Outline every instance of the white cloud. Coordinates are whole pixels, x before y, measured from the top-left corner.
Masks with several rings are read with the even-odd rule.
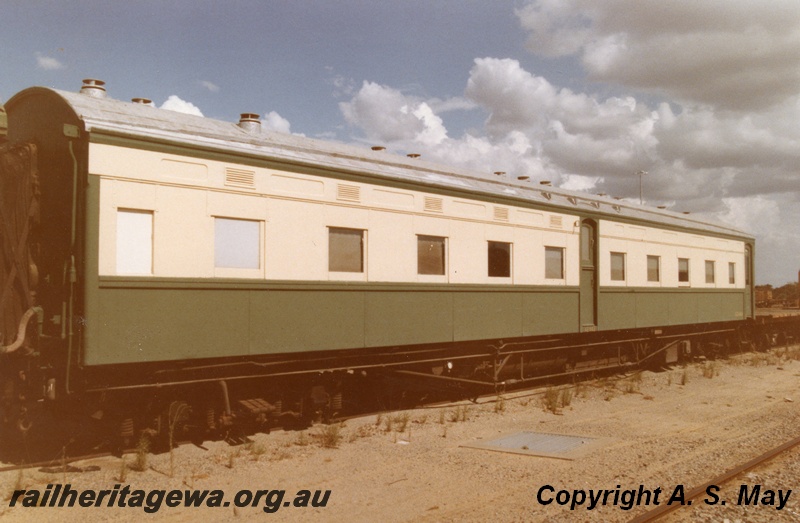
[[[176,95],[170,95],[164,103],[159,108],[182,113],[199,116],[203,116],[203,115],[199,108],[190,102],[182,100],[181,98]]]
[[[290,122],[286,119],[282,117],[275,111],[271,111],[262,118],[262,125],[267,129],[287,134],[291,134],[290,126]]]
[[[327,80],[334,87],[333,94],[334,97],[351,96],[356,92],[356,83],[352,78],[348,78],[338,74]],[[331,70],[332,72],[332,68],[325,68]]]
[[[590,192],[595,190],[599,183],[603,181],[602,178],[582,176],[580,175],[566,175],[564,178],[560,186],[561,188],[574,191]]]
[[[440,117],[438,117],[426,103],[422,101],[412,113],[416,117],[422,122],[423,126],[422,130],[415,136],[415,141],[428,146],[438,145],[447,138],[447,132]]]
[[[44,70],[58,70],[63,69],[67,67],[55,58],[37,52],[35,55],[36,57],[37,67]]]
[[[220,91],[220,87],[217,85],[209,81],[205,80],[201,81],[200,80],[200,85],[206,89],[211,92],[216,93]]]
[[[796,281],[798,267],[796,257],[786,254],[800,252],[800,236],[796,225],[800,222],[800,203],[795,193],[766,196],[749,196],[724,199],[725,210],[712,216],[723,222],[754,234],[757,238],[756,249],[756,266],[757,274],[756,283],[780,285],[790,282]]]
[[[347,122],[365,132],[367,138],[378,143],[404,142],[428,145],[435,145],[442,142],[447,136],[441,118],[435,114],[427,103],[414,97],[405,95],[399,90],[369,82],[364,82],[360,90],[347,102],[341,102],[339,106]]]
[[[685,102],[694,102],[735,109],[751,109],[769,106],[796,92],[800,76],[796,58],[800,53],[800,3],[793,0],[773,0],[768,3],[747,1],[709,0],[698,2],[691,0],[650,0],[597,2],[593,0],[538,0],[517,11],[522,27],[530,31],[528,47],[533,53],[548,56],[579,56],[592,79],[658,92]]]

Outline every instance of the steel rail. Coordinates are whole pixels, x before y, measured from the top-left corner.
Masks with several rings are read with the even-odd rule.
[[[687,493],[685,497],[687,501],[695,498],[706,492],[707,488],[712,485],[720,485],[749,470],[770,460],[792,448],[800,444],[800,437],[797,437],[745,463],[735,467],[701,485],[694,488]],[[653,521],[669,513],[682,507],[686,507],[691,505],[677,504],[671,504],[669,505],[661,505],[654,509],[648,511],[630,520],[630,523],[644,523]]]

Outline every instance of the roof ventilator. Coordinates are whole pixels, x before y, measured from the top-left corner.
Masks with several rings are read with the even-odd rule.
[[[241,113],[239,122],[238,123],[239,127],[248,132],[253,133],[257,133],[261,131],[261,126],[260,115],[255,113]]]
[[[106,96],[105,82],[101,80],[95,79],[84,79],[81,88],[80,93],[97,98],[105,98]]]
[[[132,103],[137,104],[153,107],[153,101],[147,98],[140,98],[136,97],[138,98],[132,98],[131,101]]]

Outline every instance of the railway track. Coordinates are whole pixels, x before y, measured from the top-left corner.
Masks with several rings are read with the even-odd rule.
[[[684,499],[688,502],[706,493],[709,486],[720,486],[742,474],[761,465],[765,464],[778,457],[800,444],[800,436],[788,441],[746,462],[736,466],[702,484],[695,487],[687,492]],[[692,506],[687,504],[670,504],[668,505],[661,505],[638,516],[632,519],[629,523],[645,523],[658,520],[668,514],[674,511]]]

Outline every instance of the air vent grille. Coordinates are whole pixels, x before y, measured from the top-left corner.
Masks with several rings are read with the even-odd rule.
[[[552,228],[559,228],[559,229],[563,227],[563,220],[562,216],[550,216],[549,221],[549,226]]]
[[[226,168],[225,175],[225,185],[231,187],[254,189],[255,187],[255,172],[253,171],[231,168]]]
[[[494,213],[493,213],[495,221],[505,221],[505,222],[509,221],[509,209],[504,207],[494,207]]]
[[[425,196],[424,199],[424,211],[431,212],[435,212],[439,213],[443,212],[443,199],[439,198]]]
[[[337,184],[337,194],[336,199],[342,201],[359,202],[361,201],[360,188],[359,186],[344,184]]]

